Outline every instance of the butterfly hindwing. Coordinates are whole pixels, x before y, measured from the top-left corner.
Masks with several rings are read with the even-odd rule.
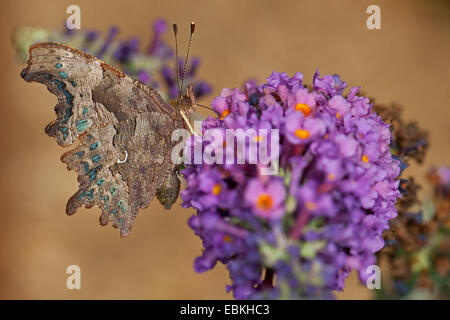
[[[101,221],[103,225],[112,220],[113,225],[125,231],[132,224],[126,211],[131,209],[128,200],[128,186],[118,174],[114,175],[109,169],[120,155],[112,143],[116,130],[113,125],[107,125],[80,136],[80,145],[71,151],[64,154],[61,159],[67,166],[69,170],[74,170],[78,172],[79,190],[72,196],[68,202],[66,212],[71,215],[81,206],[89,208],[96,204],[102,209],[103,214]]]
[[[174,129],[184,127],[184,122],[173,107],[164,102],[156,90],[143,85],[110,66],[91,56],[72,48],[63,45],[51,43],[40,43],[30,47],[30,55],[27,68],[23,70],[21,75],[25,80],[44,83],[58,99],[55,109],[58,118],[46,127],[47,134],[56,137],[58,143],[63,146],[69,146],[79,139],[79,145],[62,156],[61,160],[67,164],[69,170],[74,170],[78,172],[79,190],[69,199],[66,210],[68,214],[72,214],[81,206],[89,208],[96,205],[102,209],[100,220],[102,226],[111,221],[114,226],[120,229],[122,237],[128,235],[130,231],[138,210],[148,206],[155,195],[165,207],[169,208],[177,198],[179,190],[179,182],[174,173],[175,165],[170,158],[172,146],[171,134]],[[117,160],[126,158],[126,162]]]

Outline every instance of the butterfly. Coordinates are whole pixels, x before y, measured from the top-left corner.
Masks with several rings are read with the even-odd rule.
[[[79,190],[67,201],[66,214],[72,215],[81,206],[90,208],[96,205],[101,209],[100,224],[105,225],[109,223],[120,230],[120,236],[125,237],[129,234],[139,209],[147,207],[155,196],[168,210],[176,200],[180,189],[180,181],[176,173],[180,167],[171,160],[171,148],[178,142],[171,141],[172,131],[178,128],[190,129],[190,115],[196,107],[195,99],[192,88],[188,86],[185,95],[171,103],[166,103],[156,90],[137,81],[110,65],[86,53],[59,43],[44,42],[30,45],[27,65],[20,74],[25,81],[45,84],[50,92],[57,96],[58,102],[54,109],[58,118],[46,126],[45,131],[49,136],[56,138],[58,144],[65,147],[71,146],[78,141],[78,146],[62,155],[61,159],[69,170],[75,170],[78,174]]]

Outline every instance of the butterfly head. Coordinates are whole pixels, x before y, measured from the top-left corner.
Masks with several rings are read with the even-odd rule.
[[[191,85],[189,85],[186,90],[186,94],[182,96],[181,96],[171,103],[177,110],[181,110],[185,112],[183,113],[189,114],[196,110],[196,104],[195,97],[193,89]]]

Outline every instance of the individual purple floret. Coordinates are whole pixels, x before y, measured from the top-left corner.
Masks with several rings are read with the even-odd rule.
[[[100,59],[102,59],[105,54],[106,53],[117,34],[118,34],[119,30],[117,26],[112,26],[110,29],[106,39],[103,44],[99,51],[96,54],[96,56]]]
[[[135,37],[127,41],[122,41],[119,45],[118,47],[113,54],[114,58],[122,63],[126,62],[132,55],[137,53],[139,49],[139,39]]]
[[[147,51],[149,55],[160,57],[162,59],[167,59],[173,56],[173,51],[169,45],[162,39],[163,35],[167,32],[168,28],[166,20],[162,19],[157,19],[153,25],[153,36]]]
[[[381,234],[388,228],[388,221],[398,215],[394,204],[400,195],[398,188],[399,162],[391,156],[389,146],[391,136],[389,127],[373,110],[369,99],[358,95],[358,88],[351,88],[348,94],[342,95],[346,85],[337,75],[321,77],[315,72],[312,91],[307,89],[299,72],[290,78],[286,73],[273,72],[264,84],[247,83],[243,89],[226,89],[210,103],[220,117],[205,119],[202,129],[204,136],[207,129],[279,129],[279,142],[278,173],[274,175],[261,175],[260,164],[186,164],[183,173],[188,185],[181,195],[184,207],[193,207],[197,211],[188,224],[202,240],[204,249],[202,255],[195,260],[194,267],[197,273],[212,269],[218,261],[226,265],[230,273],[231,284],[226,287],[238,299],[270,298],[274,299],[333,298],[332,290],[343,290],[345,279],[354,268],[364,283],[371,274],[367,268],[376,263],[375,253],[385,245]],[[204,150],[207,143],[196,137],[187,146],[202,144]]]

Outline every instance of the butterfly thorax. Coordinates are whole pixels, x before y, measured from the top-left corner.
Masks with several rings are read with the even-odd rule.
[[[196,106],[195,98],[192,86],[188,86],[186,91],[186,95],[184,95],[170,101],[169,103],[177,110],[181,110],[185,112],[187,114],[189,114],[195,110]]]

